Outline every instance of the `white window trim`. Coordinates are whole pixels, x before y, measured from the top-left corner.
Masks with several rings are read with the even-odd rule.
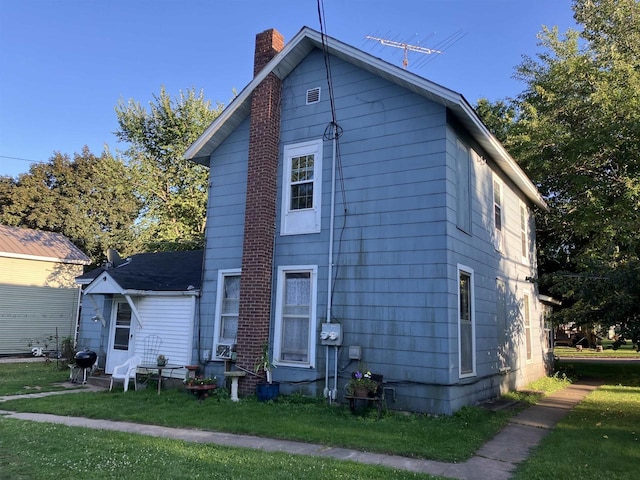
[[[505,221],[504,194],[504,184],[497,175],[494,175],[492,181],[492,191],[491,204],[492,208],[491,210],[493,230],[494,244],[495,249],[500,252],[504,252],[504,243]],[[495,189],[497,183],[499,190],[499,200],[501,227],[499,231],[497,228],[495,218],[495,209],[496,205],[495,198]]]
[[[457,267],[456,283],[457,287],[457,309],[456,307],[457,316],[456,320],[458,333],[458,364],[459,378],[466,378],[476,376],[476,331],[475,298],[475,281],[474,270],[462,264],[458,264]],[[472,346],[472,372],[462,373],[461,369],[462,361],[462,348],[461,325],[460,319],[461,315],[460,308],[460,274],[462,271],[470,276],[470,303]]]
[[[521,257],[523,263],[528,264],[530,256],[529,247],[530,242],[529,233],[530,229],[529,224],[530,219],[529,212],[527,207],[524,203],[520,202],[520,227]],[[524,253],[522,245],[523,238],[524,236]]]
[[[216,301],[214,328],[214,332],[213,343],[211,353],[211,360],[218,361],[226,360],[223,358],[216,356],[216,346],[220,341],[220,331],[222,310],[222,306],[224,291],[224,279],[228,276],[236,276],[241,275],[241,269],[224,269],[218,270]]]
[[[526,360],[526,363],[533,363],[533,346],[532,323],[532,294],[528,291],[523,292],[523,305],[522,312],[523,330],[524,356]],[[528,321],[529,325],[527,327],[527,311],[528,313]],[[527,351],[529,349],[530,356]],[[526,335],[528,330],[528,336]]]
[[[274,352],[273,363],[277,366],[284,366],[300,368],[315,368],[316,352],[316,341],[315,341],[317,325],[316,315],[317,303],[317,265],[294,265],[292,266],[279,266],[277,276],[276,306],[275,311],[274,334]],[[309,362],[305,363],[295,362],[280,361],[281,351],[282,317],[282,306],[284,290],[285,273],[301,273],[303,272],[311,272],[311,302],[308,346],[309,348]]]
[[[321,229],[321,217],[323,140],[318,139],[310,141],[288,145],[284,145],[283,159],[281,226],[281,235],[289,235],[319,233]],[[291,192],[291,159],[296,156],[314,154],[313,204],[312,209],[290,210]]]

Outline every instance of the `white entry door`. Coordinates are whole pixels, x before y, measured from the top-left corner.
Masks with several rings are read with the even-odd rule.
[[[109,346],[106,362],[106,373],[111,374],[116,366],[123,364],[133,353],[135,328],[132,321],[133,317],[131,308],[125,299],[114,301],[114,305],[112,310]]]

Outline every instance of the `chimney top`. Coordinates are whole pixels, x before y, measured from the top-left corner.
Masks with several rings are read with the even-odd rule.
[[[254,61],[254,76],[258,74],[270,60],[276,56],[284,47],[284,37],[276,29],[268,29],[256,35],[256,39]]]

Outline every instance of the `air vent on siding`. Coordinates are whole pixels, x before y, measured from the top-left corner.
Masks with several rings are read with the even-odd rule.
[[[320,101],[320,87],[318,87],[311,89],[307,90],[306,95],[306,103],[307,105],[317,103]]]

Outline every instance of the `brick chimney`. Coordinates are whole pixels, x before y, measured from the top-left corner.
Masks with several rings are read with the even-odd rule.
[[[276,214],[277,174],[279,151],[281,80],[271,73],[253,90],[251,102],[247,186],[238,328],[237,339],[238,365],[253,371],[256,360],[262,352],[262,345],[268,341],[271,315],[273,256]],[[254,63],[254,77],[284,46],[284,37],[272,28],[256,35]],[[247,376],[239,384],[241,394],[253,394],[259,377]]]

